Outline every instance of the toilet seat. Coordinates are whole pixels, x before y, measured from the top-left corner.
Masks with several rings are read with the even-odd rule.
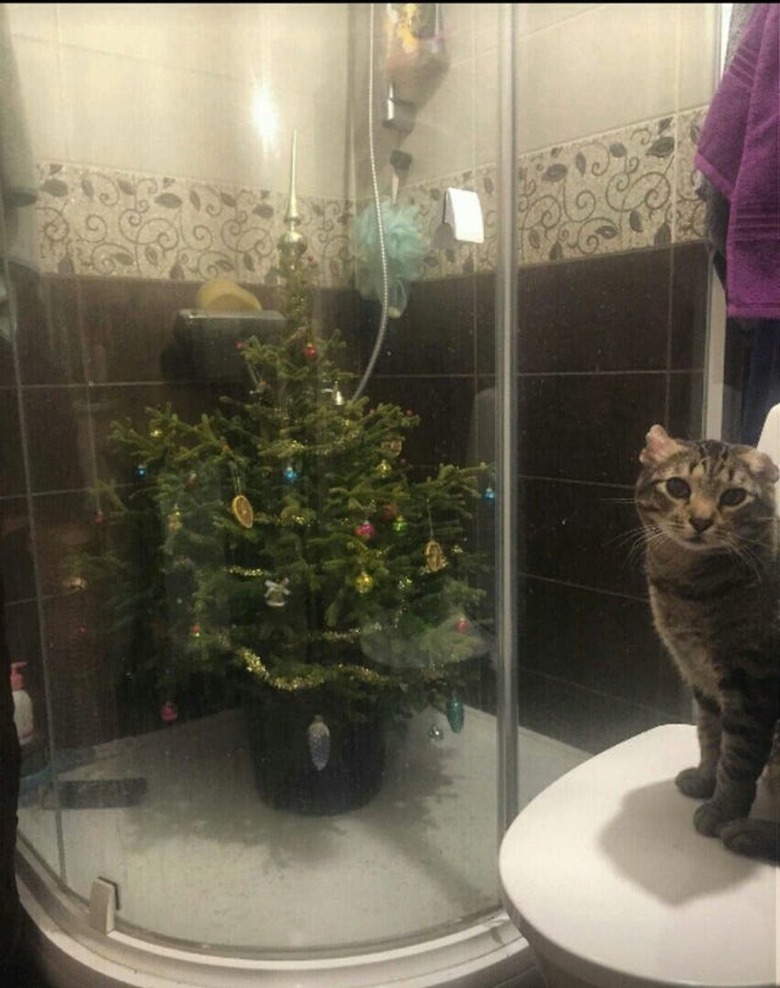
[[[694,830],[692,818],[697,802],[678,792],[673,780],[680,769],[698,762],[696,731],[692,725],[678,724],[655,728],[620,744],[576,767],[540,794],[517,817],[504,836],[499,854],[499,871],[504,907],[548,970],[549,965],[580,982],[606,988],[635,988],[677,986],[709,988],[775,988],[780,982],[780,868],[738,856],[716,839],[702,837]]]

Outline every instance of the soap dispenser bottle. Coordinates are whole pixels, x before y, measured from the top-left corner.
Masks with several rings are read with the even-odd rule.
[[[24,686],[24,677],[21,670],[26,666],[27,662],[16,662],[11,664],[11,684],[13,693],[14,709],[14,720],[20,745],[24,746],[32,740],[34,731],[33,707],[31,699]]]

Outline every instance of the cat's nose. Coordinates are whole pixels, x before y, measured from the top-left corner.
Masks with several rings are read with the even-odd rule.
[[[709,517],[693,517],[690,521],[691,525],[698,534],[702,533],[712,526],[713,522],[713,519]]]

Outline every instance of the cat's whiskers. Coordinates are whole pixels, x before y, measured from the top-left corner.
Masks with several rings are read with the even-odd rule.
[[[764,564],[765,546],[758,540],[748,540],[738,537],[730,532],[723,540],[723,545],[729,556],[741,563],[747,568],[753,577],[755,582],[760,582],[765,576],[766,568]]]
[[[642,554],[649,547],[665,537],[660,529],[644,527],[640,525],[619,534],[607,540],[606,545],[613,544],[621,548],[626,547],[626,561],[630,562]]]

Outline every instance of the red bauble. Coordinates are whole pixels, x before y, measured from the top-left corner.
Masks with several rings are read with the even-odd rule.
[[[175,722],[178,718],[178,711],[175,704],[171,701],[167,701],[161,706],[160,713],[161,718],[164,722],[169,724]]]
[[[471,625],[467,618],[461,617],[456,623],[456,631],[461,634],[467,634],[471,629]]]
[[[373,538],[375,534],[375,529],[373,525],[370,521],[367,520],[355,528],[355,534],[359,537],[368,540]]]
[[[318,350],[315,345],[311,343],[307,343],[303,348],[303,353],[306,359],[312,361],[316,359],[318,355]]]

